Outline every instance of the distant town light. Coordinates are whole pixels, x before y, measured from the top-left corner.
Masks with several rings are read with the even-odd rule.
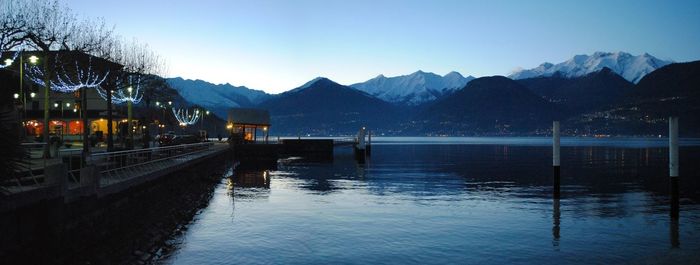
[[[14,99],[18,99],[19,98],[19,94],[15,93],[13,95]]]
[[[66,107],[70,107],[70,103],[66,103]]]
[[[60,106],[59,105],[58,103],[54,103],[54,107],[56,108]]]
[[[171,105],[172,105],[172,101],[168,101],[168,104]]]
[[[160,102],[156,101],[155,105],[158,106],[160,106]]]
[[[33,55],[29,57],[29,60],[31,64],[35,64],[37,63],[39,58],[37,56]]]
[[[211,112],[207,110],[205,113],[207,115],[211,114],[209,113]]]
[[[7,58],[9,59],[4,60],[5,64],[5,66],[10,66],[14,61],[14,60]]]
[[[33,98],[37,95],[36,94],[35,92],[31,92],[30,95],[31,98]]]
[[[74,108],[73,111],[74,113],[77,112],[77,109]]]
[[[130,85],[128,88],[127,86],[127,91],[130,93],[132,93],[133,89]]]

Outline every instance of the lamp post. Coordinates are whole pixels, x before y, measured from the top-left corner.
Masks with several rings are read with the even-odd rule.
[[[128,148],[133,148],[134,144],[132,121],[133,106],[131,98],[133,89],[130,85],[128,88],[127,86],[127,91],[129,95],[130,100],[127,101],[128,117],[127,122],[128,126],[129,140],[130,142]]]
[[[266,126],[263,127],[264,137],[264,143],[267,144],[268,142],[268,127]]]
[[[44,115],[43,119],[44,123],[43,134],[43,138],[45,145],[43,157],[47,158],[51,158],[50,152],[49,131],[49,125],[50,107],[49,103],[51,84],[51,75],[49,67],[48,52],[44,52],[45,56],[44,61],[44,73],[45,71],[44,80],[45,85],[44,88]],[[30,58],[30,62],[38,62],[38,57],[34,56]]]
[[[62,102],[62,100],[61,102],[60,100],[55,103],[54,102],[54,107],[58,108],[60,105],[61,114],[61,118],[65,117],[64,116],[64,108]]]
[[[19,84],[19,93],[14,95],[14,99],[18,100],[21,104],[23,111],[19,114],[24,114],[20,116],[20,122],[24,123],[24,118],[25,120],[27,116],[26,93],[24,90],[23,82],[24,76],[24,56],[23,51],[20,51],[19,58],[19,73],[20,77]],[[29,57],[30,63],[34,65],[38,62],[38,57],[33,55]],[[14,63],[14,60],[9,58],[3,61],[7,67]],[[32,91],[32,100],[36,94]]]
[[[20,54],[20,86],[21,90],[19,91],[23,91],[23,82],[24,76],[23,72],[24,66],[23,56],[24,55]],[[27,115],[26,113],[27,109],[26,102],[26,95],[25,93],[21,93],[22,97],[24,112],[24,118],[26,119]],[[38,61],[38,57],[34,55],[30,55],[29,60],[30,64],[35,65],[36,65]],[[31,96],[32,100],[36,94],[33,92],[31,92]]]

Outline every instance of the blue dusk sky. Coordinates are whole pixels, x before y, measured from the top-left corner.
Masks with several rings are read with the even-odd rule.
[[[556,63],[566,60],[576,54],[590,54],[596,51],[624,51],[637,55],[646,52],[659,58],[681,62],[700,59],[700,1],[563,1],[426,1],[340,0],[336,1],[290,0],[285,1],[187,0],[123,0],[117,1],[65,0],[67,5],[81,15],[105,18],[108,23],[115,25],[117,34],[147,43],[168,61],[168,75],[250,87],[276,93],[294,88],[320,75],[346,85],[364,81],[380,74],[391,76],[407,74],[421,70],[443,75],[454,70],[466,75],[483,76],[508,74],[519,67],[532,68],[546,61]]]

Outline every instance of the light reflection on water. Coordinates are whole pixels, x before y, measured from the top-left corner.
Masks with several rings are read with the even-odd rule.
[[[164,259],[163,263],[182,264],[257,264],[362,263],[423,264],[466,263],[470,264],[519,263],[523,264],[594,263],[697,263],[700,250],[700,213],[698,187],[699,166],[694,164],[700,156],[700,147],[681,148],[682,204],[681,220],[673,221],[668,214],[667,154],[664,148],[618,145],[589,147],[574,144],[562,149],[562,200],[551,199],[551,150],[545,146],[513,144],[402,144],[376,144],[366,166],[356,165],[349,150],[337,149],[334,161],[328,163],[308,162],[296,159],[282,160],[275,168],[237,171],[220,185],[210,204],[183,237],[179,249]]]

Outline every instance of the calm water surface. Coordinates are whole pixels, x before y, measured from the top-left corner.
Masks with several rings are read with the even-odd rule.
[[[333,162],[308,162],[295,158],[280,160],[276,168],[237,170],[222,181],[208,206],[197,217],[184,235],[173,238],[170,243],[173,250],[165,253],[161,261],[166,264],[391,264],[544,264],[637,263],[700,264],[700,140],[684,140],[681,155],[682,212],[679,221],[669,219],[666,139],[563,139],[562,160],[562,200],[551,199],[551,147],[547,138],[375,138],[371,157],[363,167],[355,163],[349,148],[338,148]]]

